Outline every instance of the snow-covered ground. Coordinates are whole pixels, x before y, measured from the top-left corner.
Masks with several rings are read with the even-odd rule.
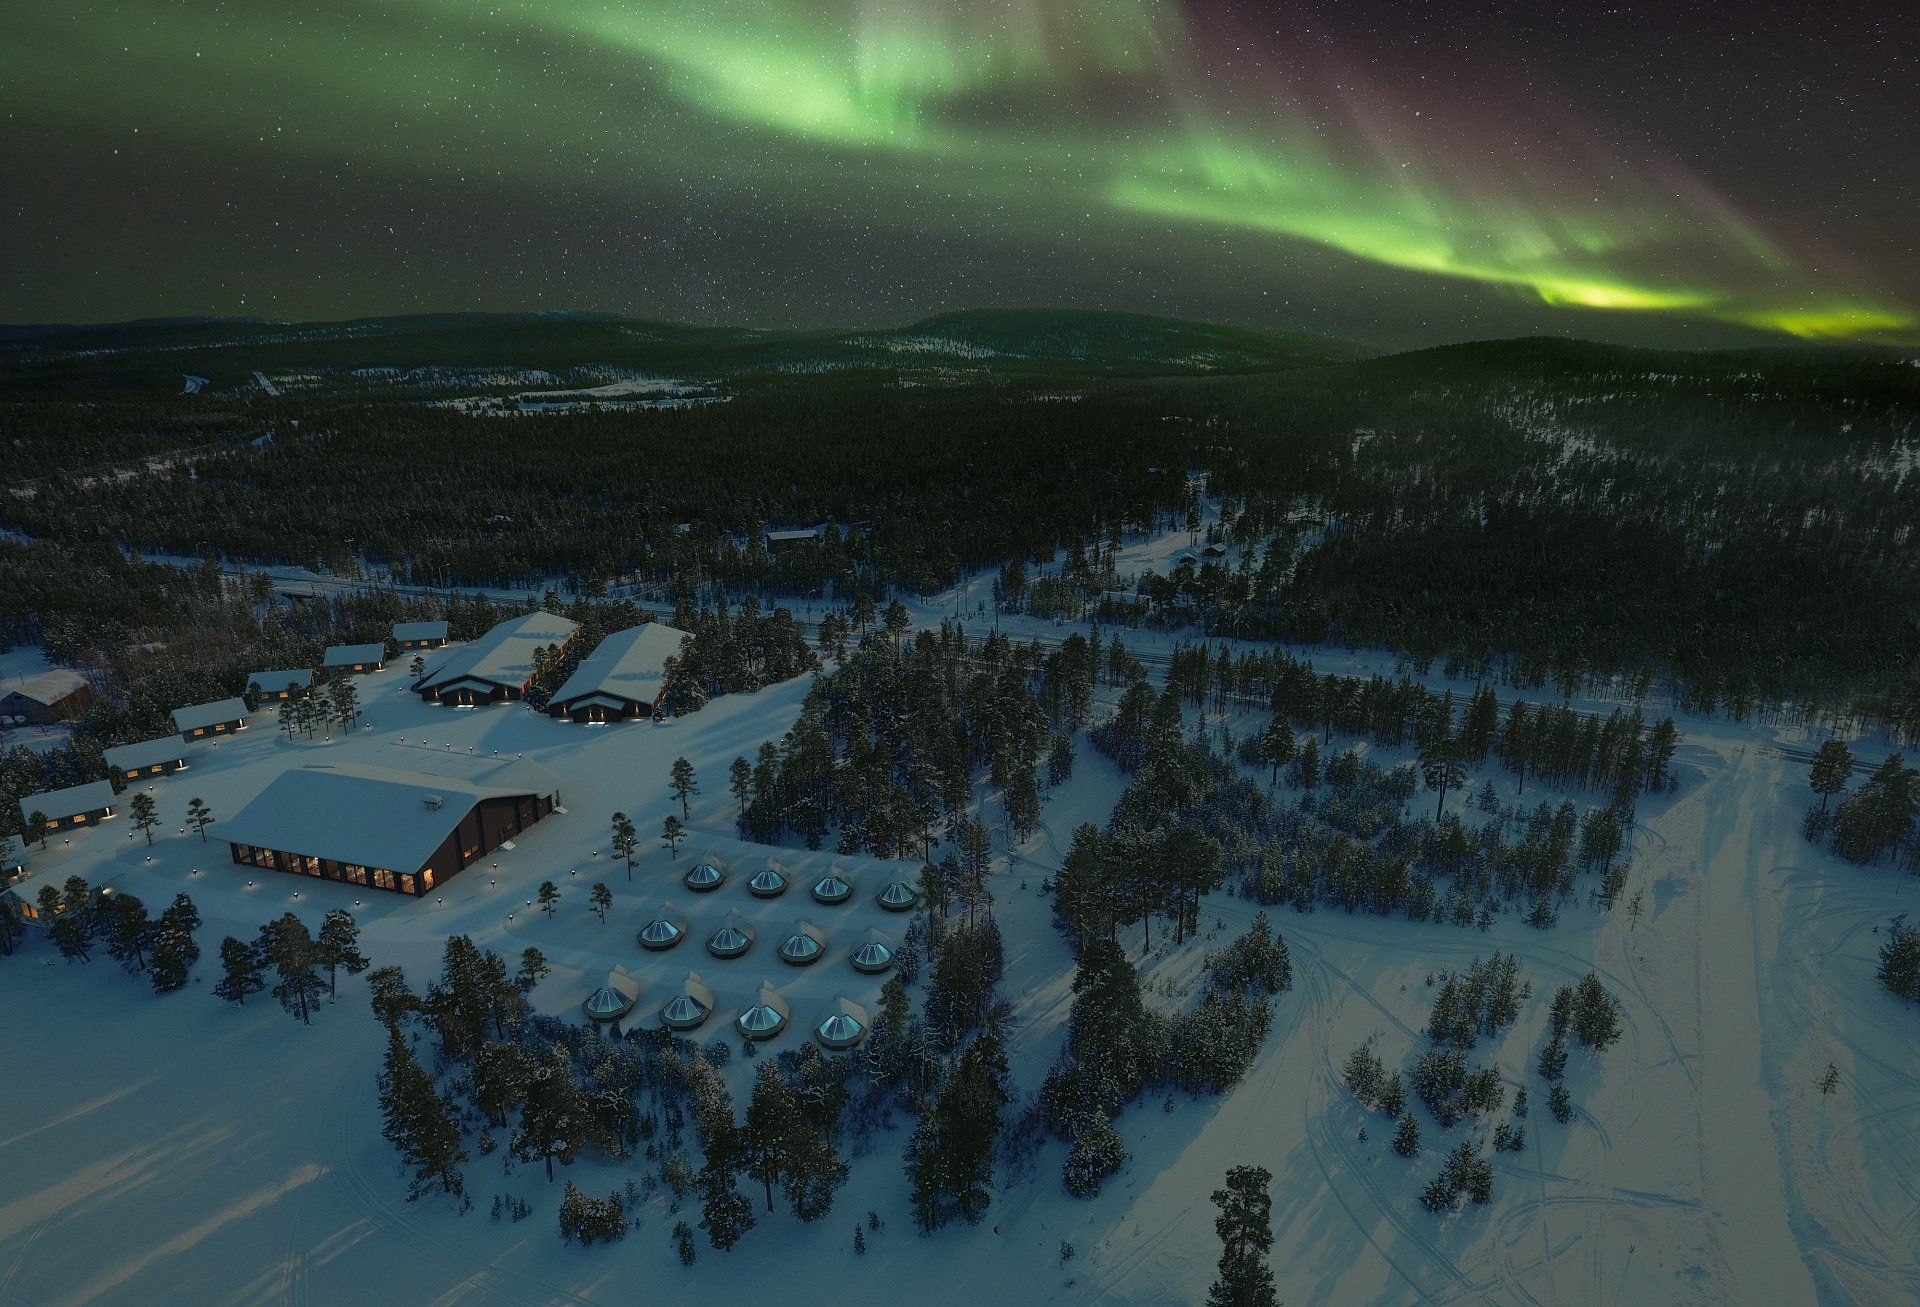
[[[196,748],[192,770],[154,783],[165,831],[150,851],[122,819],[59,843],[34,865],[40,876],[90,875],[159,906],[186,887],[206,917],[195,984],[159,999],[100,955],[87,967],[56,962],[43,943],[0,966],[6,1109],[0,1124],[0,1302],[628,1302],[661,1290],[673,1301],[730,1302],[772,1291],[800,1300],[1188,1303],[1202,1299],[1218,1252],[1208,1196],[1229,1166],[1252,1161],[1272,1171],[1275,1275],[1287,1303],[1910,1303],[1920,1296],[1920,1018],[1873,983],[1879,930],[1894,912],[1920,913],[1920,884],[1883,868],[1846,867],[1799,838],[1805,771],[1763,727],[1684,719],[1678,790],[1643,801],[1626,899],[1644,893],[1644,915],[1570,905],[1550,932],[1503,917],[1487,932],[1338,913],[1271,910],[1297,967],[1263,1055],[1225,1098],[1137,1103],[1119,1123],[1132,1161],[1093,1202],[1060,1191],[1058,1145],[1043,1149],[1031,1179],[997,1196],[984,1224],[912,1234],[900,1161],[906,1130],[878,1134],[828,1220],[815,1227],[767,1213],[730,1255],[706,1247],[690,1272],[675,1261],[662,1199],[622,1244],[585,1250],[561,1244],[554,1223],[559,1184],[476,1157],[467,1175],[477,1210],[460,1217],[433,1200],[409,1205],[374,1105],[381,1039],[358,978],[305,1030],[263,996],[238,1010],[210,995],[218,942],[280,914],[355,905],[376,963],[401,962],[420,986],[456,930],[510,956],[537,944],[556,967],[533,995],[538,1009],[567,1017],[615,960],[639,975],[645,1012],[692,966],[718,991],[714,1035],[763,978],[781,984],[793,1005],[792,1047],[838,993],[868,1003],[878,989],[839,960],[869,924],[899,930],[865,901],[897,865],[838,858],[861,892],[852,906],[820,909],[796,889],[767,906],[734,884],[704,899],[681,891],[677,877],[710,844],[735,854],[725,764],[787,729],[807,683],[725,698],[676,722],[584,730],[512,706],[462,713],[419,704],[396,667],[360,682],[372,730],[289,744],[262,713],[245,735]],[[229,815],[287,765],[396,747],[526,754],[562,775],[567,809],[422,902],[241,868],[178,827],[192,796]],[[1496,949],[1517,952],[1535,993],[1516,1028],[1472,1051],[1533,1098],[1524,1152],[1492,1154],[1499,1178],[1491,1205],[1434,1218],[1415,1199],[1445,1150],[1468,1133],[1423,1120],[1427,1153],[1409,1162],[1390,1150],[1391,1123],[1362,1112],[1340,1086],[1340,1062],[1369,1035],[1392,1066],[1423,1048],[1430,975]],[[996,913],[1007,941],[1014,1077],[1030,1093],[1057,1052],[1071,997],[1069,966],[1040,887],[1079,822],[1104,820],[1123,778],[1084,746],[1072,781],[1049,795],[1043,827],[996,885]],[[1626,1034],[1602,1059],[1575,1050],[1568,1081],[1579,1115],[1555,1125],[1533,1067],[1551,991],[1592,969],[1623,1002]],[[693,838],[674,860],[649,837],[630,884],[607,852],[609,814],[620,808],[651,838],[670,809],[666,769],[683,753],[699,772]],[[1202,907],[1203,941],[1177,950],[1160,937],[1144,962],[1150,994],[1189,986],[1205,950],[1241,932],[1255,908],[1223,892]],[[779,927],[804,914],[829,935],[830,960],[797,974],[771,956]],[[640,952],[632,934],[664,896],[690,917],[693,939],[664,958]],[[747,958],[715,963],[697,942],[733,906],[761,927]],[[915,606],[924,621],[961,612],[976,632],[989,578]],[[641,1170],[586,1159],[564,1173],[589,1193],[612,1190]],[[535,1204],[527,1222],[489,1222],[487,1205],[501,1191]],[[1314,654],[1341,671],[1391,668],[1377,653]],[[605,926],[585,909],[591,882],[609,883],[617,903]],[[526,906],[543,878],[566,893],[552,921]],[[872,1208],[888,1222],[856,1257],[850,1227]],[[1001,618],[1009,633],[1064,636],[1053,623]],[[1128,635],[1128,645],[1163,651],[1176,637]],[[752,1066],[736,1056],[727,1072],[738,1094]],[[797,871],[836,860],[782,851]],[[1836,1094],[1816,1088],[1828,1062],[1840,1072]]]

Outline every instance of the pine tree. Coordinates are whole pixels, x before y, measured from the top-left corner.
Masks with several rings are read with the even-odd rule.
[[[187,810],[189,827],[199,834],[205,844],[208,839],[205,833],[207,827],[215,822],[215,818],[210,808],[202,799],[197,797],[190,799]]]
[[[556,1045],[548,1062],[536,1066],[528,1080],[521,1106],[520,1124],[509,1145],[517,1160],[544,1162],[547,1181],[552,1182],[554,1159],[571,1156],[584,1142],[591,1129],[591,1114],[564,1046]]]
[[[369,975],[369,1001],[378,1019],[392,1032],[396,1032],[407,1017],[421,1011],[423,1006],[406,981],[403,970],[396,965],[374,969]]]
[[[1846,744],[1838,739],[1830,739],[1819,746],[1811,765],[1809,783],[1813,792],[1821,797],[1820,811],[1824,813],[1832,796],[1845,790],[1851,778],[1854,760]]]
[[[359,929],[353,916],[345,909],[331,909],[324,914],[319,934],[314,945],[315,963],[328,971],[329,995],[337,995],[337,972],[343,968],[349,975],[358,975],[370,966],[369,959],[358,950]]]
[[[1225,1188],[1214,1191],[1210,1198],[1220,1211],[1214,1226],[1222,1244],[1218,1277],[1208,1290],[1207,1307],[1277,1307],[1278,1300],[1268,1258],[1273,1240],[1269,1196],[1270,1172],[1258,1166],[1238,1166],[1227,1171]]]
[[[423,1196],[437,1183],[443,1193],[457,1197],[465,1195],[461,1165],[468,1160],[454,1104],[441,1096],[433,1077],[420,1064],[397,1028],[391,1030],[379,1085],[384,1137],[397,1149],[404,1164],[413,1168],[408,1190],[409,1202]]]
[[[537,889],[537,902],[542,911],[551,919],[561,898],[561,893],[553,881],[543,881]]]
[[[535,947],[530,946],[523,950],[519,967],[516,977],[516,983],[523,993],[531,991],[551,970],[542,951]]]
[[[192,968],[201,954],[193,936],[200,923],[200,914],[186,894],[180,892],[148,932],[149,976],[154,993],[172,992],[187,986]]]
[[[243,1006],[247,995],[259,992],[265,985],[263,974],[265,961],[257,947],[228,935],[222,942],[220,950],[223,977],[212,987],[216,996]]]
[[[595,883],[591,888],[589,897],[590,909],[603,925],[605,921],[613,902],[612,893],[604,883]]]
[[[1404,1113],[1399,1118],[1393,1144],[1393,1148],[1398,1155],[1408,1158],[1416,1156],[1420,1150],[1420,1131],[1418,1121],[1411,1113]]]
[[[671,858],[676,857],[678,848],[688,835],[686,829],[678,816],[670,813],[664,819],[661,838],[663,846],[667,848]]]
[[[122,893],[105,898],[99,916],[99,931],[105,942],[108,955],[118,961],[131,973],[138,973],[146,968],[145,949],[152,935],[152,928],[145,905],[137,897]]]
[[[271,991],[288,1013],[299,1017],[304,1024],[310,1024],[321,992],[321,981],[317,971],[317,949],[311,934],[298,917],[290,912],[263,927],[256,944],[278,977]]]
[[[677,757],[670,768],[670,787],[673,797],[681,804],[683,820],[690,819],[689,797],[700,794],[700,790],[692,764],[684,757]]]
[[[1876,975],[1884,987],[1896,996],[1909,1001],[1920,1002],[1920,929],[1906,925],[1905,913],[1891,919],[1886,940],[1880,950]]]
[[[151,846],[153,842],[153,831],[160,823],[155,801],[149,793],[142,791],[135,794],[130,805],[130,813],[133,826],[144,834],[147,846]]]
[[[638,848],[637,830],[632,821],[622,812],[615,812],[612,818],[612,855],[624,859],[628,880],[631,880],[633,864]]]

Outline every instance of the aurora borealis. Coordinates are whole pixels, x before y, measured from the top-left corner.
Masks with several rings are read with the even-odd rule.
[[[148,0],[58,5],[0,0],[11,247],[7,321],[227,312],[310,318],[457,308],[602,307],[683,320],[805,325],[894,318],[953,307],[1043,302],[1144,309],[1408,343],[1535,330],[1702,343],[1761,338],[1911,342],[1920,338],[1920,261],[1912,247],[1914,43],[1868,6],[1632,7],[1577,14],[1512,3],[1303,5],[1038,0]]]

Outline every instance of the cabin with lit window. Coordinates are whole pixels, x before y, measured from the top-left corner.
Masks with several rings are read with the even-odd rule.
[[[449,625],[445,620],[435,621],[414,621],[397,623],[392,629],[392,639],[401,651],[410,651],[444,647],[448,643]]]
[[[281,701],[302,696],[308,692],[313,682],[314,670],[310,669],[260,670],[250,674],[247,683],[249,692],[256,704]]]
[[[609,635],[575,670],[550,701],[549,715],[585,725],[651,717],[658,711],[668,684],[668,662],[678,657],[687,633],[661,623],[647,623]]]
[[[325,669],[357,674],[376,672],[383,668],[385,660],[385,647],[383,641],[374,643],[329,646],[324,650],[323,665]]]
[[[567,618],[540,610],[501,622],[473,642],[445,649],[412,687],[425,701],[459,707],[471,707],[523,699],[543,669],[564,655],[578,637],[579,625]]]
[[[285,771],[220,829],[238,866],[314,877],[362,888],[422,897],[551,814],[559,804],[559,778],[541,765],[517,759],[471,759],[425,751],[395,750],[395,759],[408,767],[339,762],[318,763]]]
[[[179,736],[166,736],[161,738],[106,749],[102,756],[117,780],[132,781],[173,773],[187,769],[185,746]]]
[[[0,717],[18,717],[30,724],[47,725],[68,720],[76,716],[92,702],[93,694],[90,685],[80,674],[67,669],[53,669],[9,683],[0,689]]]
[[[182,740],[188,742],[234,733],[244,729],[248,707],[241,698],[231,698],[209,703],[184,707],[173,711],[172,719]]]
[[[103,780],[27,796],[19,800],[19,811],[26,829],[33,830],[37,820],[48,832],[95,824],[112,818],[117,797],[110,782]]]

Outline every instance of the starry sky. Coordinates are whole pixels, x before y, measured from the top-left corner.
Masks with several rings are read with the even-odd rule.
[[[436,310],[590,308],[686,321],[799,327],[894,322],[953,308],[1041,305],[1116,308],[1311,331],[1393,346],[1542,331],[1666,345],[1781,340],[1919,342],[1920,50],[1906,6],[1841,0],[1555,4],[1547,0],[1349,0],[1317,6],[1261,0],[0,0],[0,321],[85,321],[200,313],[311,319]]]

